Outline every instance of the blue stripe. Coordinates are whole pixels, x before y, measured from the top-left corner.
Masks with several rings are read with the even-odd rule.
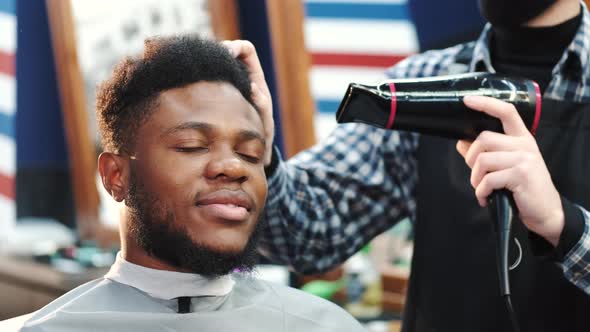
[[[336,2],[324,3],[320,3],[306,2],[305,7],[307,17],[315,18],[354,19],[390,20],[409,20],[410,18],[408,7],[404,4],[360,3],[340,3]]]
[[[6,136],[9,137],[13,139],[15,138],[15,133],[14,128],[15,124],[14,121],[14,117],[3,113],[0,113],[0,135]]]
[[[333,114],[335,115],[338,108],[340,104],[341,100],[321,99],[317,100],[316,101],[316,105],[318,112],[322,113],[323,114]]]
[[[0,12],[3,13],[7,14],[16,15],[16,11],[15,0],[0,0]]]

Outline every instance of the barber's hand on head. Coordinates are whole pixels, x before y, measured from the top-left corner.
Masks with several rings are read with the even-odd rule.
[[[472,170],[470,180],[480,205],[485,206],[489,195],[493,190],[506,188],[512,192],[520,218],[528,229],[542,236],[556,247],[564,224],[564,213],[562,208],[560,195],[555,187],[535,140],[525,125],[512,104],[488,97],[471,96],[464,98],[464,103],[469,107],[477,111],[484,112],[499,119],[503,124],[504,134],[484,131],[472,142],[461,140],[457,142],[457,149]]]
[[[265,131],[266,149],[264,159],[265,166],[269,165],[271,160],[273,140],[274,138],[274,126],[272,100],[264,75],[261,65],[254,46],[251,42],[244,40],[235,40],[229,41],[227,40],[222,42],[229,50],[232,55],[242,61],[246,66],[250,74],[250,78],[252,82],[252,99],[261,113],[263,124]]]

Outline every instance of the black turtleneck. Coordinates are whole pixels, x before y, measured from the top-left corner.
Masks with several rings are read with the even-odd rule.
[[[497,73],[528,78],[537,81],[543,93],[552,78],[552,70],[559,60],[567,47],[573,39],[581,23],[582,13],[556,26],[544,27],[493,28],[490,48],[493,67]]]

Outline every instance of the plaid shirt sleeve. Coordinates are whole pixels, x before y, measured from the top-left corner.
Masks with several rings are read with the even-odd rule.
[[[417,181],[417,163],[415,154],[418,144],[418,134],[385,130],[362,124],[344,124],[338,126],[327,139],[308,150],[302,152],[286,162],[280,161],[275,171],[268,179],[269,189],[264,219],[267,223],[261,242],[261,252],[275,262],[288,265],[296,271],[303,273],[314,273],[327,270],[346,260],[374,237],[405,218],[415,219],[415,189]],[[445,50],[428,52],[407,58],[386,72],[388,78],[435,76],[452,61],[462,46],[457,46]]]
[[[584,231],[580,239],[576,244],[565,256],[561,265],[563,269],[565,277],[572,283],[590,295],[590,212],[580,207],[585,221]]]
[[[361,124],[346,124],[340,126],[323,142],[285,162],[280,161],[274,174],[269,179],[269,188],[265,214],[268,225],[265,229],[261,249],[264,254],[281,263],[289,265],[300,273],[312,273],[324,271],[340,263],[352,255],[375,236],[391,227],[396,222],[406,217],[412,217],[415,210],[414,190],[417,179],[417,170],[414,152],[417,146],[417,136],[409,133],[388,131]]]

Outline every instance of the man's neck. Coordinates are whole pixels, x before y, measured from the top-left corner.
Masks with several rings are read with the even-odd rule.
[[[558,0],[550,7],[546,10],[540,15],[527,22],[524,26],[533,27],[544,27],[553,26],[559,24],[568,20],[576,16],[580,13],[581,9],[580,4],[578,0]]]
[[[121,252],[122,258],[128,262],[148,268],[167,271],[177,272],[192,273],[191,271],[179,268],[166,263],[149,255],[144,251],[135,245],[134,244],[134,240],[130,239],[125,239],[127,240],[122,241]]]

